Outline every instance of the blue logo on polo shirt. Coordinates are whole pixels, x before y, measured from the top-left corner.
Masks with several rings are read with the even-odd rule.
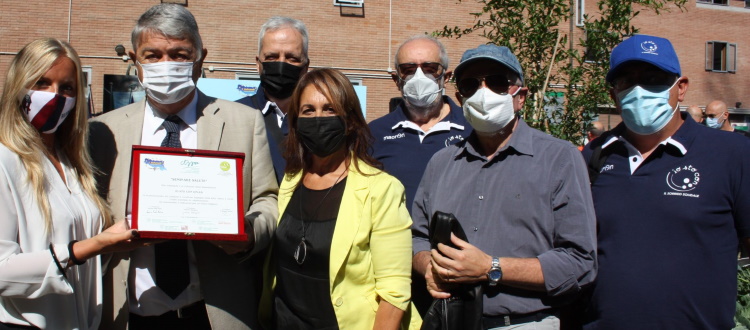
[[[700,182],[700,174],[698,170],[691,165],[676,167],[667,173],[666,180],[667,186],[677,193],[668,192],[664,194],[669,195],[677,195],[691,197],[699,197],[699,195],[686,193],[693,190],[694,190]]]

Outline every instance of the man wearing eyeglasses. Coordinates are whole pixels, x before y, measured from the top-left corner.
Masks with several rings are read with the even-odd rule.
[[[407,208],[411,208],[413,198],[427,163],[434,153],[445,147],[456,143],[468,136],[471,130],[464,117],[460,106],[456,105],[448,96],[443,95],[445,83],[451,78],[452,72],[448,70],[449,60],[444,46],[435,38],[425,35],[417,35],[403,42],[397,51],[394,62],[397,71],[391,75],[403,98],[393,112],[371,122],[369,126],[375,139],[373,146],[373,156],[383,163],[385,170],[400,180],[405,187]]]
[[[392,77],[402,95],[402,99],[391,113],[373,121],[369,125],[374,138],[373,149],[373,156],[383,163],[385,170],[400,180],[405,187],[406,207],[411,210],[414,196],[428,161],[439,150],[464,140],[472,130],[465,119],[461,107],[444,94],[444,85],[451,78],[452,72],[448,70],[449,60],[447,52],[442,43],[433,37],[425,35],[417,35],[403,42],[396,52],[394,63],[396,70]],[[412,300],[420,313],[424,315],[432,300],[426,290],[424,281],[415,276],[412,288]]]
[[[459,99],[466,117],[475,130],[465,141],[437,152],[428,165],[417,192],[413,208],[413,267],[426,279],[428,291],[436,298],[449,298],[451,287],[456,284],[479,283],[484,285],[483,313],[482,324],[485,329],[503,329],[508,326],[518,329],[558,329],[560,325],[558,308],[572,300],[571,295],[593,281],[596,271],[595,219],[585,165],[577,148],[570,143],[555,138],[529,127],[518,115],[524,104],[528,90],[523,84],[523,71],[516,57],[506,47],[483,45],[465,52],[455,71]],[[428,221],[437,210],[454,214],[467,235],[468,242],[452,237],[454,248],[439,243],[437,250],[430,250]]]
[[[592,168],[592,192],[596,207],[598,238],[599,272],[592,292],[585,329],[732,329],[737,286],[737,253],[739,242],[748,243],[750,228],[750,140],[736,134],[726,134],[698,124],[676,109],[684,99],[688,88],[688,77],[682,76],[678,57],[669,40],[647,35],[634,35],[613,49],[606,79],[611,85],[610,94],[624,122],[585,147],[584,156]]]
[[[729,113],[727,105],[722,101],[718,100],[714,100],[706,106],[706,126],[711,128],[718,129],[729,132],[734,132],[745,136],[750,137],[750,132],[735,129],[729,122]]]

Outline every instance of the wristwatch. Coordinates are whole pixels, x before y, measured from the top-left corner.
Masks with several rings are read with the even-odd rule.
[[[497,257],[493,257],[492,260],[492,264],[490,270],[487,272],[487,276],[489,280],[489,286],[496,286],[502,278],[503,274],[499,263],[499,258]]]

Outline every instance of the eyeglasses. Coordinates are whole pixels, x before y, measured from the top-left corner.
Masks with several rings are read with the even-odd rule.
[[[636,85],[641,86],[646,89],[650,87],[667,87],[672,86],[678,77],[674,75],[664,72],[647,72],[637,76],[631,75],[627,75],[617,78],[612,81],[612,86],[617,90],[624,90]]]
[[[403,63],[398,65],[399,73],[401,77],[406,77],[412,75],[416,73],[417,68],[421,68],[423,73],[426,75],[431,75],[436,78],[440,76],[443,70],[440,68],[444,67],[439,63],[435,62],[424,62],[419,64],[415,63]]]
[[[510,81],[506,75],[500,74],[490,75],[478,77],[470,77],[461,79],[457,84],[458,92],[464,97],[471,97],[480,87],[483,80],[487,88],[498,94],[507,94],[510,87]]]
[[[720,117],[725,113],[723,112],[722,112],[718,114],[707,114],[703,117],[708,118],[715,118]]]

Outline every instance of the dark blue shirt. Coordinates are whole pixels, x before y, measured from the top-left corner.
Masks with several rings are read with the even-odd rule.
[[[685,121],[675,134],[659,146],[642,162],[636,150],[616,134],[608,132],[584,148],[584,155],[588,162],[595,147],[601,145],[610,152],[592,189],[598,225],[598,244],[599,272],[594,286],[587,329],[732,329],[736,294],[737,257],[739,238],[750,237],[750,140],[740,135],[708,128],[697,124],[687,115]],[[633,162],[641,162],[636,168],[630,167]],[[625,127],[620,126],[612,131],[623,131]]]
[[[275,111],[268,108],[272,106],[266,98],[263,88],[259,87],[257,93],[251,96],[245,97],[235,102],[237,102],[252,107],[262,112],[264,119],[267,137],[273,165],[277,180],[279,184],[283,178],[286,164],[283,154],[284,140],[288,133],[286,119],[284,119],[282,126],[278,127]]]
[[[443,96],[443,100],[450,106],[450,113],[427,132],[422,131],[419,126],[407,119],[405,106],[402,101],[394,111],[373,121],[369,125],[374,138],[373,149],[373,156],[378,160],[383,163],[385,171],[399,179],[405,188],[406,202],[407,207],[410,211],[416,191],[428,162],[437,151],[448,146],[463,140],[471,133],[472,129],[464,117],[462,108],[456,104],[448,96]]]

